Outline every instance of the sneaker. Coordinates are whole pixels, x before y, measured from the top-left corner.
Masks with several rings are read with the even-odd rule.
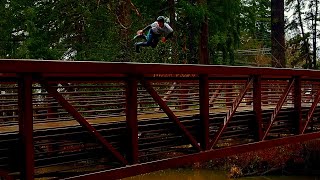
[[[134,44],[136,53],[140,53],[140,46],[136,44],[135,45]]]

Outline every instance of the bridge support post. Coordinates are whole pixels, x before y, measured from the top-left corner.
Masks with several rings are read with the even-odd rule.
[[[126,88],[126,119],[128,136],[127,151],[127,156],[128,154],[127,160],[132,164],[138,163],[139,154],[138,149],[138,132],[137,111],[137,79],[133,77],[129,77],[127,81]]]
[[[296,76],[295,78],[294,93],[294,114],[293,118],[294,122],[293,125],[294,123],[295,134],[301,134],[302,132],[302,107],[301,103],[302,101],[302,97],[301,92],[302,94],[301,85],[301,77]]]
[[[255,140],[257,141],[261,141],[263,137],[262,123],[262,109],[261,105],[262,97],[261,76],[254,76],[253,87],[253,110],[255,114],[256,119],[255,123],[255,127],[253,128],[255,133]]]
[[[209,147],[209,88],[208,75],[205,75],[203,74],[199,76],[199,88],[200,112],[201,130],[200,143],[203,150],[207,150]]]
[[[22,153],[21,158],[22,163],[21,170],[20,179],[29,180],[34,180],[34,155],[33,132],[33,115],[32,92],[32,74],[26,73],[28,74],[20,74],[18,82],[18,95],[19,117],[19,133],[21,145],[21,149]]]

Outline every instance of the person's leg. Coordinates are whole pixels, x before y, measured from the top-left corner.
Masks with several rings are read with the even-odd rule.
[[[151,45],[152,48],[155,48],[157,45],[159,41],[159,36],[157,35],[155,35],[153,39],[153,41]]]
[[[154,34],[152,30],[150,29],[146,37],[146,40],[148,41],[144,42],[139,42],[135,44],[136,52],[140,52],[140,45],[141,47],[152,46],[154,39]]]

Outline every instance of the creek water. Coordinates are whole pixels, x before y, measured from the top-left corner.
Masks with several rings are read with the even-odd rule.
[[[319,177],[313,176],[308,177],[306,176],[268,176],[246,177],[234,179],[230,178],[229,179],[226,173],[217,171],[207,170],[181,169],[175,169],[171,170],[165,170],[147,174],[131,177],[123,179],[124,180],[320,180],[320,175]]]

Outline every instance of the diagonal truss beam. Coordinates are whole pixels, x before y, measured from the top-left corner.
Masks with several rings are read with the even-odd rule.
[[[217,89],[215,91],[211,97],[209,101],[209,105],[212,105],[210,104],[214,105],[213,102],[217,99],[215,98],[219,98],[217,97],[221,94],[222,86],[223,85],[219,85]]]
[[[129,164],[128,163],[126,159],[104,138],[99,132],[97,132],[95,128],[89,124],[85,118],[65,99],[57,90],[57,89],[51,86],[44,78],[40,78],[40,83],[42,87],[46,89],[46,90],[49,94],[51,96],[67,111],[78,121],[80,125],[86,129],[89,133],[96,137],[98,141],[102,144],[104,148],[111,152],[116,158],[118,161],[125,165]]]
[[[276,118],[278,115],[286,99],[291,90],[294,86],[295,82],[295,80],[294,78],[290,80],[288,85],[285,90],[277,104],[277,105],[273,112],[271,116],[271,119],[269,123],[268,123],[266,127],[267,127],[265,131],[264,135],[262,139],[262,142],[266,138],[272,126],[276,119]]]
[[[213,139],[210,143],[209,146],[211,150],[216,144],[220,138],[222,134],[228,125],[230,121],[234,115],[237,109],[245,95],[248,90],[252,84],[254,78],[252,77],[250,77],[246,83],[245,87],[242,90],[239,95],[235,100],[233,103],[233,104],[227,113],[227,114],[224,119],[224,122],[220,127],[218,131],[219,132],[216,132]]]
[[[195,148],[199,151],[203,150],[202,149],[199,145],[198,143],[192,135],[186,128],[179,120],[175,115],[170,109],[167,105],[153,88],[151,84],[145,80],[143,79],[140,81],[142,85],[148,92],[152,97],[157,104],[161,107],[168,117],[176,123],[180,129],[186,136],[189,140],[190,142],[193,146]]]
[[[316,94],[316,96],[308,113],[308,114],[305,124],[304,123],[303,128],[301,134],[304,134],[306,129],[310,122],[313,117],[315,109],[316,109],[318,102],[319,104],[320,98],[320,90],[319,88]]]

